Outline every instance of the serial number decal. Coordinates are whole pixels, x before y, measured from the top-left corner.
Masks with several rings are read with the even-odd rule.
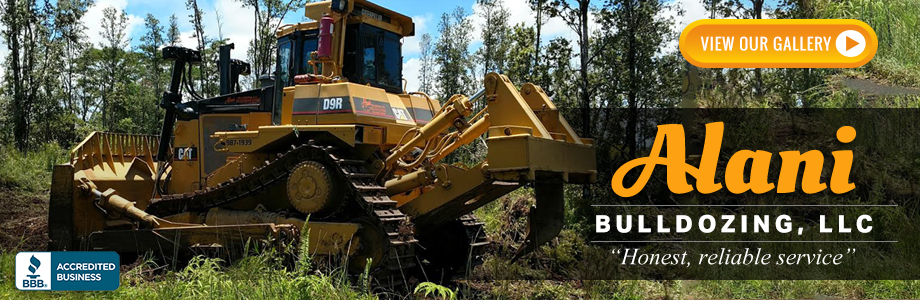
[[[242,96],[238,97],[231,97],[227,99],[226,103],[229,104],[251,104],[260,103],[261,100],[260,97],[252,96]]]
[[[229,146],[247,146],[252,145],[252,140],[250,139],[230,139],[225,142]]]

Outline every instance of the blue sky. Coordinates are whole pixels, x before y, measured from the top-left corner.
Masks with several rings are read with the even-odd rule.
[[[178,19],[184,46],[194,46],[194,41],[191,37],[192,28],[188,20],[188,12],[185,7],[185,0],[98,0],[82,19],[87,28],[86,33],[91,41],[98,44],[101,40],[98,25],[105,7],[113,7],[125,11],[129,17],[128,34],[131,38],[131,46],[136,45],[144,31],[143,20],[147,13],[153,14],[165,27],[171,15],[175,14]],[[430,33],[436,37],[438,19],[442,13],[451,11],[457,6],[463,7],[467,12],[472,14],[470,18],[475,27],[482,23],[475,13],[479,9],[474,0],[436,1],[376,0],[375,3],[412,17],[416,24],[416,36],[404,39],[404,76],[409,82],[410,91],[417,86],[419,38],[423,33]],[[199,6],[204,12],[205,29],[207,34],[214,37],[218,36],[218,14],[222,20],[220,34],[237,45],[232,56],[245,59],[245,51],[252,36],[252,10],[242,7],[238,0],[199,0]],[[706,17],[705,10],[699,0],[672,0],[668,3],[680,3],[685,11],[683,18],[674,24],[675,29],[680,30],[693,21]],[[527,4],[527,0],[502,0],[511,13],[511,24],[522,23],[533,25],[534,21],[533,13]],[[544,26],[542,39],[546,40],[560,36],[571,39],[576,36],[560,19],[552,19]],[[293,23],[305,21],[302,9],[285,16],[285,23]],[[475,29],[472,49],[478,48],[479,31]],[[7,51],[5,45],[0,45],[0,58],[4,57]],[[675,12],[666,12],[673,16]],[[592,23],[592,30],[597,26]]]

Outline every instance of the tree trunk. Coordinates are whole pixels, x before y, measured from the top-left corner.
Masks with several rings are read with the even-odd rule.
[[[588,73],[589,62],[588,49],[590,40],[588,34],[588,16],[590,0],[578,0],[579,6],[580,32],[579,36],[580,50],[580,67],[581,85],[580,100],[582,108],[582,137],[589,138],[592,136],[591,129],[590,96],[589,93],[590,85]],[[584,185],[582,195],[585,200],[590,199],[591,193],[589,185]]]
[[[591,137],[590,114],[589,110],[590,106],[590,96],[588,93],[590,86],[588,72],[589,65],[588,56],[589,39],[588,34],[588,12],[589,0],[579,0],[579,6],[580,32],[579,36],[580,60],[580,67],[581,91],[579,95],[582,108],[582,134],[586,137]]]
[[[537,84],[544,88],[546,88],[544,75],[542,77],[542,72],[540,67],[541,63],[540,59],[541,51],[541,38],[542,22],[543,4],[544,0],[538,0],[536,10],[536,22],[535,26],[536,32],[535,40],[534,57],[533,65],[534,65],[533,72],[531,72],[531,77],[529,81],[534,81],[533,74],[539,72],[541,73],[537,75],[539,80]]]
[[[636,154],[637,114],[638,114],[637,95],[637,80],[636,47],[635,28],[636,26],[633,14],[634,12],[633,0],[627,0],[626,2],[628,34],[627,59],[629,88],[627,101],[628,111],[628,116],[626,138],[626,145],[630,158],[635,158]]]
[[[25,100],[23,90],[21,56],[21,46],[20,42],[21,34],[21,15],[18,8],[19,4],[14,0],[7,0],[6,8],[6,12],[8,20],[9,32],[7,39],[11,57],[10,58],[11,63],[9,71],[12,73],[13,81],[13,88],[12,111],[14,126],[14,138],[17,148],[21,151],[28,149],[28,132],[26,116],[26,112],[23,106]]]

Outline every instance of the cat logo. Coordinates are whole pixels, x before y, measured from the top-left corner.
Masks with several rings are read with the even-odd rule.
[[[177,161],[198,161],[197,154],[197,147],[188,147],[186,148],[175,148],[176,158]]]
[[[404,121],[409,121],[408,113],[407,110],[400,108],[392,108],[392,110],[394,114],[396,119]]]
[[[323,99],[323,110],[339,110],[343,109],[343,98],[327,98]]]

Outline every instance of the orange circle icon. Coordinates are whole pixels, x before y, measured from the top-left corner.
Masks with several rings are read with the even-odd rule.
[[[688,62],[698,67],[707,68],[854,68],[864,65],[875,56],[878,45],[878,39],[873,29],[862,21],[846,19],[735,20],[719,19],[707,19],[693,22],[682,31],[679,42],[680,51]]]
[[[843,143],[848,143],[852,142],[855,138],[856,134],[856,132],[854,128],[850,126],[844,126],[839,128],[836,134],[838,140]]]

